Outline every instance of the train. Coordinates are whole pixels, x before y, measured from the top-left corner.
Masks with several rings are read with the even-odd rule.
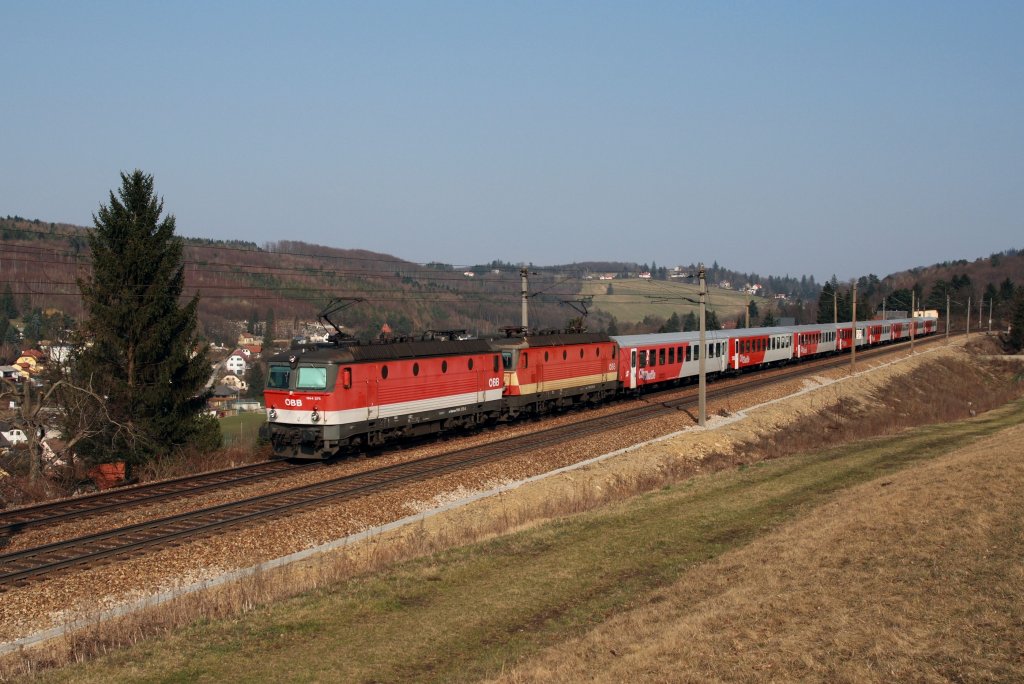
[[[487,339],[461,339],[457,334],[430,334],[417,339],[406,338],[360,342],[338,333],[323,343],[300,343],[270,358],[264,395],[266,420],[259,435],[271,444],[276,457],[303,460],[323,460],[394,442],[607,402],[619,397],[697,380],[702,354],[708,377],[748,372],[812,358],[931,335],[937,331],[937,316],[903,319],[706,331],[703,347],[697,331],[616,336],[588,332],[518,333]]]

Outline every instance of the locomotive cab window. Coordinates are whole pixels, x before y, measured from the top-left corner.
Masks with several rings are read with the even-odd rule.
[[[350,389],[352,385],[352,368],[344,368],[342,372],[343,386],[344,389]]]
[[[289,366],[283,365],[270,365],[267,383],[267,387],[271,389],[288,389],[290,381],[290,370]]]
[[[297,372],[296,389],[319,390],[323,390],[327,388],[327,367],[299,367]]]

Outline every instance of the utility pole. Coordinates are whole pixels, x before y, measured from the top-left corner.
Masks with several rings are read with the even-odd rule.
[[[966,318],[966,339],[969,340],[970,332],[970,326],[971,304],[971,298],[969,297],[966,310],[967,315]]]
[[[525,336],[528,332],[528,268],[521,268],[520,272],[521,280],[521,294],[522,302],[521,325]]]
[[[850,374],[855,375],[855,360],[856,356],[857,330],[857,284],[855,280],[851,280],[852,292],[852,312],[851,333],[852,337],[851,354],[851,361]]]
[[[883,295],[882,310],[883,315],[882,319],[883,321],[887,320],[886,311],[886,303],[887,297]]]
[[[983,307],[984,297],[982,296],[979,300],[979,309],[978,326],[979,334],[983,326]]]
[[[914,354],[914,345],[916,325],[915,313],[916,305],[916,291],[912,290],[912,303],[910,315],[911,315],[910,334],[910,353]]]
[[[991,335],[992,333],[992,314],[993,300],[994,299],[990,298],[989,305],[988,331],[988,334]]]
[[[838,325],[838,320],[837,297],[837,289],[835,286],[833,289],[833,304],[834,320],[834,324]]]
[[[745,328],[750,328],[750,308],[749,310],[750,304],[750,297],[749,292],[745,298]]]
[[[24,429],[27,435],[29,442],[29,474],[30,480],[33,484],[37,482],[40,476],[40,464],[37,456],[38,448],[35,441],[37,437],[34,421],[26,419],[33,415],[33,409],[31,391],[32,379],[29,377],[23,379],[22,383],[23,387],[23,403],[21,416],[26,417]]]
[[[947,346],[949,342],[950,328],[950,297],[947,293],[946,298],[946,331],[945,335],[946,339]]]
[[[706,423],[706,358],[707,354],[706,335],[706,274],[703,262],[698,266],[699,290],[699,332],[700,351],[699,364],[699,411],[698,422],[699,426],[704,427]]]

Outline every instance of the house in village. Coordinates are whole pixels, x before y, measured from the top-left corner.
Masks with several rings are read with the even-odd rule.
[[[213,411],[222,416],[226,414],[230,404],[238,400],[239,394],[238,390],[222,384],[215,387],[210,397],[207,401],[208,408]]]
[[[27,442],[28,438],[22,430],[9,423],[4,422],[0,422],[0,436],[3,440],[2,446],[12,446],[21,443]]]
[[[39,373],[44,369],[46,360],[46,355],[40,351],[33,348],[28,350],[23,350],[20,356],[16,359],[14,366],[20,367],[22,377],[27,378]]]
[[[258,336],[250,333],[241,333],[238,338],[237,344],[240,346],[253,345],[263,345],[263,340],[262,336]]]
[[[230,373],[221,378],[221,384],[231,388],[239,392],[245,392],[248,388],[248,383],[236,375]]]
[[[245,375],[248,365],[246,352],[241,349],[236,349],[228,358],[225,362],[225,367],[228,372],[240,377]]]

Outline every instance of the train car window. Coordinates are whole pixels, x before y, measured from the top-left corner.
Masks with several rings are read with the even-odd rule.
[[[343,383],[343,389],[350,389],[352,385],[352,372],[351,368],[344,368],[342,373]]]
[[[684,347],[680,346],[676,349],[677,353],[677,357],[681,363],[683,359],[683,348]]]
[[[414,362],[412,369],[413,370],[413,374],[414,376],[418,376],[419,372],[419,366],[418,362]]]
[[[267,383],[267,387],[273,389],[288,389],[290,380],[290,370],[289,366],[283,365],[270,365]]]
[[[299,367],[297,371],[296,389],[322,390],[327,388],[327,367]]]
[[[700,347],[696,346],[692,348],[694,352],[693,355],[695,361],[699,360],[700,356]]]
[[[387,379],[388,375],[388,368],[386,365],[381,367],[381,378],[383,379]]]
[[[546,363],[549,359],[549,354],[546,350],[544,353],[544,359]]]
[[[716,356],[721,357],[723,354],[723,346],[725,346],[721,343],[716,343]]]
[[[567,360],[567,351],[565,350],[563,350],[563,360]]]
[[[582,359],[584,358],[584,349],[582,348],[580,348],[579,352],[581,360]]]
[[[441,369],[442,373],[446,373],[448,368],[447,360],[443,360],[441,365]]]
[[[666,352],[665,348],[658,349],[658,365],[665,365],[666,359]]]
[[[528,368],[528,353],[523,351],[522,356],[522,367],[524,368]]]
[[[596,357],[600,357],[600,353],[601,351],[600,347],[596,347],[595,350],[595,355]]]
[[[645,368],[647,364],[646,365],[647,359],[647,350],[640,350],[639,359],[639,368]]]
[[[495,373],[499,372],[500,367],[500,363],[499,356],[494,354],[493,359],[493,372]]]
[[[505,361],[505,369],[510,369],[511,359],[511,354],[503,351],[502,355],[503,359],[507,353],[507,359]],[[469,370],[473,370],[474,362],[473,358],[469,358],[467,365]]]
[[[669,348],[668,359],[668,363],[672,366],[675,362],[675,348]]]

